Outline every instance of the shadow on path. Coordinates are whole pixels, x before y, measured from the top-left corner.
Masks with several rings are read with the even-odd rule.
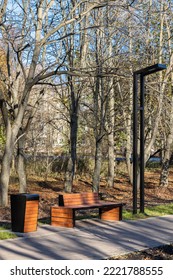
[[[130,221],[112,222],[105,222],[97,219],[81,221],[77,221],[75,229],[53,227],[49,225],[39,226],[37,232],[28,233],[16,239],[10,240],[0,241],[0,259],[11,259],[15,260],[26,259],[40,260],[49,259],[59,260],[92,259],[98,260],[131,252],[170,243],[173,241],[173,215],[154,218],[150,218],[143,220]]]

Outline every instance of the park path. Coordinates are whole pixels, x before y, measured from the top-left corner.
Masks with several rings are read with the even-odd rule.
[[[168,244],[173,242],[173,215],[167,215],[167,216],[131,221],[107,222],[96,219],[91,220],[77,221],[75,228],[64,228],[54,227],[49,225],[39,226],[37,231],[35,232],[23,234],[19,238],[0,241],[0,260],[24,260],[28,259],[33,260],[44,260],[48,259],[59,260],[102,260],[112,256],[116,256],[127,253],[154,247],[164,244]]]

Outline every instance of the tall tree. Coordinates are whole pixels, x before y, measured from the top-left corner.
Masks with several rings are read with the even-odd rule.
[[[8,0],[2,0],[0,3],[0,25],[2,29],[4,22],[4,17],[6,13],[7,3],[8,5]]]
[[[164,124],[167,124],[166,127],[165,131],[166,139],[164,143],[163,150],[162,166],[160,178],[160,186],[163,187],[167,187],[168,185],[170,160],[172,152],[173,134],[173,74],[171,70],[168,89],[167,98],[165,98],[165,104],[162,116],[164,116],[163,120]],[[166,28],[167,32],[167,38],[165,38],[165,41],[167,41],[167,47],[165,43],[163,48],[166,48],[166,52],[169,60],[171,61],[168,63],[172,64],[172,38],[171,34],[172,24],[172,14],[173,16],[172,10],[170,5],[170,1],[166,1],[166,2],[167,3],[163,2],[162,11],[164,24]],[[163,54],[163,49],[162,51],[162,56]]]
[[[61,8],[59,2],[53,0],[25,1],[13,1],[13,5],[10,4],[8,8],[9,13],[6,16],[6,24],[1,34],[7,49],[7,58],[8,78],[4,83],[8,90],[8,98],[1,92],[0,101],[1,99],[1,109],[6,130],[6,140],[2,162],[0,178],[0,205],[6,206],[8,202],[8,188],[10,173],[10,168],[16,141],[18,140],[19,134],[31,94],[33,86],[38,84],[54,75],[71,74],[71,69],[65,69],[64,64],[66,57],[63,46],[64,35],[64,27],[73,23],[77,23],[83,19],[91,10],[98,7],[102,1],[98,1],[93,3],[89,2],[86,8],[81,14],[73,12],[85,1],[78,2],[65,18],[59,17],[59,12]],[[23,79],[22,86],[18,92],[17,84],[18,86],[19,77]],[[41,64],[43,54],[46,60],[45,65]],[[15,75],[12,69],[12,65],[16,70]]]

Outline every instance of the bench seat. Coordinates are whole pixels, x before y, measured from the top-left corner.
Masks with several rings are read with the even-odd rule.
[[[122,220],[122,208],[124,204],[122,203],[117,203],[109,201],[100,201],[98,193],[83,193],[79,194],[74,193],[72,194],[67,194],[59,195],[59,205],[57,206],[52,206],[51,209],[51,225],[55,226],[70,227],[74,227],[75,225],[75,211],[79,210],[92,209],[96,208],[99,209],[99,216],[101,220],[117,221]]]
[[[119,207],[122,206],[122,203],[116,204],[118,203],[110,202],[103,203],[105,202],[101,203],[97,203],[92,205],[87,205],[83,204],[74,206],[52,206],[55,208],[64,209],[64,208],[68,209],[72,209],[79,210],[93,208],[101,208],[109,206]]]

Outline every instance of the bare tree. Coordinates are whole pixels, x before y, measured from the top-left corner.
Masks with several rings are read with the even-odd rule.
[[[169,172],[170,160],[172,152],[173,134],[173,81],[173,75],[172,70],[170,74],[170,79],[168,89],[167,98],[165,98],[165,105],[164,107],[162,116],[164,116],[163,119],[164,127],[166,128],[165,131],[166,139],[164,143],[163,151],[162,166],[160,178],[160,186],[163,187],[167,187],[169,183],[168,181],[169,177]],[[162,3],[163,24],[165,25],[167,32],[167,38],[164,39],[167,41],[168,46],[167,47],[167,53],[169,57],[170,61],[169,63],[173,68],[172,61],[172,38],[171,34],[172,14],[172,10],[169,5],[169,0],[167,3],[163,2]]]
[[[102,1],[98,1],[91,3],[89,2],[85,10],[80,14],[78,14],[78,8],[84,1],[77,2],[66,18],[59,18],[59,11],[60,7],[59,2],[52,0],[48,1],[44,0],[37,1],[33,3],[33,1],[24,1],[14,1],[14,5],[9,7],[10,15],[7,15],[6,24],[2,33],[4,44],[7,48],[7,58],[8,78],[4,82],[8,90],[8,100],[2,92],[0,97],[1,101],[1,109],[6,130],[6,141],[2,161],[2,165],[0,177],[0,205],[6,206],[8,202],[8,188],[11,162],[16,142],[21,133],[19,133],[26,110],[33,86],[52,76],[56,75],[67,74],[71,75],[74,71],[63,68],[66,57],[63,46],[63,39],[68,35],[63,32],[65,26],[81,21],[91,10],[98,7]],[[22,75],[23,85],[18,92],[18,82]],[[16,63],[16,72],[12,71],[12,61]],[[45,66],[41,64],[43,54],[46,59]],[[16,19],[11,27],[10,19],[12,17]],[[48,22],[45,18],[49,18]],[[46,50],[47,55],[44,54]]]
[[[4,23],[4,17],[5,15],[8,2],[8,0],[3,0],[1,1],[0,2],[0,26],[2,27]]]

